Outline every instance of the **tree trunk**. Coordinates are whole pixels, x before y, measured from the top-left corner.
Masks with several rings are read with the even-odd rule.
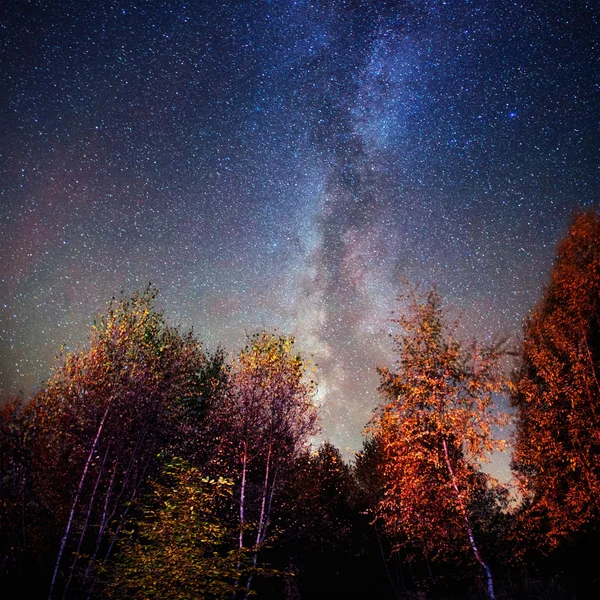
[[[48,598],[48,600],[52,598],[59,568],[73,521],[75,512],[81,493],[86,476],[90,465],[108,413],[113,399],[112,396],[108,402],[104,413],[101,420],[87,458],[71,508],[67,524],[61,542],[51,582]]]
[[[63,591],[63,600],[66,598],[66,594],[71,582],[75,570],[76,564],[79,558],[84,539],[93,507],[95,498],[99,485],[104,473],[104,469],[110,448],[110,443],[107,447],[104,457],[90,500],[83,527],[80,536],[76,552],[70,569],[69,576]]]
[[[243,548],[243,538],[245,523],[245,493],[247,468],[248,448],[247,440],[243,445],[242,466],[242,477],[240,493],[240,506],[239,510],[240,520],[239,538],[238,545],[240,552],[240,559]],[[238,561],[236,567],[238,571],[238,577],[235,583],[234,590],[232,598],[235,599],[237,596],[237,589],[240,582],[239,570],[242,564]]]
[[[240,495],[240,508],[239,512],[240,516],[239,547],[240,551],[243,547],[243,532],[245,524],[245,490],[246,482],[247,460],[247,443],[244,443],[244,447],[242,459],[242,477]]]
[[[464,519],[470,545],[477,561],[485,572],[487,580],[487,592],[490,600],[495,600],[494,586],[491,571],[488,566],[483,560],[480,555],[475,541],[474,536],[468,515],[461,496],[449,456],[446,439],[442,440],[446,464],[451,477],[452,485],[455,491],[460,511]]]
[[[266,503],[268,492],[268,487],[270,467],[270,463],[272,451],[272,442],[271,442],[268,450],[262,496],[261,501],[261,509],[258,526],[253,559],[253,566],[256,567],[258,559],[258,554],[260,546],[264,540],[266,527],[265,522],[265,515]],[[247,600],[249,596],[253,575],[250,573],[246,585],[246,592],[243,600]]]

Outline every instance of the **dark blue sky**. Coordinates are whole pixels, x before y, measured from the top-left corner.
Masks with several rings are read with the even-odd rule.
[[[428,286],[436,282],[450,305],[463,312],[466,331],[483,339],[495,334],[517,334],[549,273],[556,241],[564,234],[573,208],[599,207],[600,83],[599,11],[596,2],[425,1],[126,2],[8,2],[2,22],[0,152],[0,359],[2,391],[31,390],[46,377],[62,342],[73,348],[84,343],[93,317],[118,290],[140,289],[150,280],[161,288],[160,300],[170,323],[194,327],[211,349],[221,342],[233,352],[245,334],[263,326],[297,334],[300,348],[316,357],[325,436],[342,447],[358,448],[361,432],[377,400],[375,366],[391,362],[388,320],[403,279]]]

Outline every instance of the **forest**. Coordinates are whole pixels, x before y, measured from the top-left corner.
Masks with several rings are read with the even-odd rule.
[[[364,446],[349,463],[332,443],[314,444],[319,418],[315,395],[318,370],[289,335],[264,330],[248,336],[244,347],[231,357],[222,349],[209,353],[194,332],[172,327],[155,305],[156,288],[117,298],[95,320],[86,349],[60,354],[50,377],[29,399],[9,398],[0,408],[0,588],[2,598],[267,599],[311,599],[592,598],[600,584],[597,562],[600,539],[600,212],[592,210],[574,215],[569,230],[557,246],[553,268],[516,344],[467,342],[459,334],[438,291],[407,288],[403,299],[404,313],[393,316],[395,363],[379,369],[379,404],[365,428]],[[510,490],[481,469],[488,455],[503,446],[511,454],[516,491]],[[497,427],[511,419],[514,438],[496,440]],[[510,399],[510,416],[498,408],[499,397]]]

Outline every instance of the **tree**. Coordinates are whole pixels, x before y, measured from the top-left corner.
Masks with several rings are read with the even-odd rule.
[[[240,568],[248,571],[248,556],[229,549],[230,533],[218,517],[221,504],[230,501],[233,483],[229,480],[204,478],[199,470],[176,458],[167,463],[160,479],[153,486],[152,494],[143,509],[141,518],[136,522],[120,544],[121,548],[114,564],[108,566],[104,575],[107,580],[102,589],[104,597],[137,599],[158,598],[179,600],[203,598],[209,599],[228,599],[238,591],[235,582],[240,580]]]
[[[327,545],[342,547],[347,544],[349,537],[351,510],[348,504],[352,499],[354,485],[350,467],[345,463],[339,450],[329,442],[325,442],[315,451],[308,451],[298,459],[294,468],[294,479],[289,488],[286,500],[287,508],[287,516],[286,533],[293,531],[295,536],[302,540],[303,550],[311,546],[324,551]]]
[[[93,328],[89,349],[64,355],[51,378],[22,409],[12,409],[5,414],[13,424],[14,454],[19,460],[10,471],[17,478],[27,475],[24,482],[16,481],[24,492],[22,502],[24,531],[21,537],[36,545],[39,559],[45,561],[44,555],[55,557],[50,573],[50,597],[66,596],[72,588],[90,591],[94,585],[94,565],[105,561],[112,551],[127,518],[132,503],[158,468],[157,453],[176,444],[182,431],[179,426],[189,404],[196,401],[206,389],[206,369],[209,361],[191,332],[184,335],[166,325],[163,316],[153,307],[157,291],[150,289],[112,303],[106,313],[98,317]]]
[[[406,589],[406,580],[402,563],[404,558],[400,553],[398,545],[393,543],[393,539],[381,534],[381,521],[378,517],[379,508],[385,493],[385,472],[386,454],[384,450],[384,444],[380,434],[372,431],[376,435],[367,435],[364,440],[362,449],[356,456],[353,471],[356,487],[358,505],[361,507],[361,513],[368,517],[369,527],[363,535],[365,539],[362,544],[371,546],[371,554],[379,558],[377,565],[382,567],[387,581],[397,596],[401,587]]]
[[[32,509],[30,466],[31,460],[27,446],[24,442],[27,434],[31,433],[23,414],[21,398],[13,398],[0,408],[0,588],[7,590],[11,587],[11,581],[17,573],[25,571],[27,562],[37,562],[35,553],[46,549],[43,542],[44,535],[41,527],[33,527],[27,518]],[[38,591],[28,587],[26,593],[34,593]]]
[[[172,443],[172,426],[186,400],[197,396],[202,388],[202,373],[207,361],[192,333],[182,336],[178,331],[167,326],[162,315],[153,307],[157,291],[149,288],[144,292],[110,305],[106,315],[100,315],[93,327],[90,351],[67,356],[39,401],[46,414],[55,411],[70,417],[61,423],[62,431],[73,438],[71,470],[79,476],[73,495],[52,578],[50,597],[73,529],[77,528],[74,541],[74,554],[65,573],[68,588],[87,540],[88,559],[79,587],[94,587],[90,579],[94,562],[108,558],[123,526],[130,507],[148,477],[157,466],[156,453]],[[92,530],[95,543],[88,538]]]
[[[316,407],[313,400],[316,385],[306,377],[307,361],[295,351],[293,338],[262,332],[249,337],[247,344],[232,365],[229,394],[214,415],[221,432],[219,453],[228,455],[237,472],[239,523],[238,549],[253,548],[253,561],[256,566],[259,553],[267,538],[278,492],[287,485],[295,460],[307,446],[311,435],[316,431]],[[247,581],[248,593],[252,583],[252,574]]]
[[[344,590],[353,591],[351,556],[355,548],[352,538],[355,514],[353,505],[354,483],[350,467],[344,461],[338,449],[329,442],[325,442],[315,451],[307,451],[297,458],[293,472],[293,479],[285,491],[277,516],[276,524],[281,533],[275,543],[281,560],[294,575],[288,576],[287,585],[295,588],[298,595],[314,598],[329,598],[336,595],[344,596]]]
[[[475,343],[466,346],[455,338],[455,328],[447,328],[439,294],[433,289],[423,301],[414,292],[408,296],[408,314],[392,321],[402,327],[402,333],[393,337],[398,358],[397,370],[379,369],[381,380],[380,390],[387,401],[380,409],[373,425],[373,433],[381,445],[384,458],[384,492],[377,511],[388,532],[406,546],[422,553],[428,561],[443,558],[460,561],[470,552],[485,574],[488,597],[494,598],[493,577],[476,541],[474,501],[482,485],[486,484],[485,477],[479,470],[479,462],[485,460],[486,454],[499,446],[492,436],[492,425],[503,420],[493,407],[493,395],[502,388],[502,379],[499,363],[501,349],[497,346],[482,348]]]
[[[567,234],[557,247],[557,254],[549,285],[525,325],[522,349],[522,363],[516,377],[511,401],[516,410],[517,431],[512,464],[526,503],[522,522],[528,526],[529,532],[545,550],[552,550],[576,534],[600,526],[600,214],[593,210],[575,216]]]

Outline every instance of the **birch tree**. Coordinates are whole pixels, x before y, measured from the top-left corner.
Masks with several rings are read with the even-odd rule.
[[[470,554],[484,576],[487,593],[492,600],[495,596],[492,572],[476,537],[474,499],[484,477],[479,470],[479,465],[491,451],[499,446],[492,434],[492,426],[502,420],[493,405],[494,394],[502,388],[502,378],[499,366],[500,349],[496,347],[481,348],[476,344],[465,345],[456,338],[455,329],[447,326],[439,295],[433,289],[425,299],[409,294],[407,314],[392,321],[401,328],[401,333],[393,337],[397,359],[396,369],[380,368],[380,390],[386,401],[379,409],[372,431],[379,441],[383,455],[384,490],[377,511],[389,534],[423,555],[428,562],[440,559],[462,561]]]
[[[132,505],[157,469],[157,451],[174,446],[181,432],[178,425],[190,402],[197,400],[205,390],[206,356],[192,334],[182,334],[167,326],[162,315],[154,307],[156,291],[148,289],[143,293],[113,301],[106,312],[98,317],[92,330],[88,349],[65,354],[49,380],[24,407],[7,409],[6,416],[13,425],[7,431],[15,432],[15,455],[20,460],[11,469],[11,477],[26,478],[18,484],[23,491],[23,534],[19,537],[27,544],[36,543],[40,555],[55,557],[50,569],[48,598],[89,595],[94,587],[96,565],[102,564],[112,552]]]
[[[230,395],[222,406],[219,418],[225,433],[223,442],[228,445],[237,465],[238,496],[238,547],[240,551],[246,548],[252,548],[254,566],[258,563],[259,554],[269,535],[273,511],[276,505],[278,492],[285,486],[295,459],[307,447],[311,435],[316,432],[316,407],[313,400],[316,384],[307,376],[308,362],[295,349],[295,340],[291,337],[262,332],[249,337],[247,344],[232,365]],[[252,581],[251,575],[246,582],[246,598],[251,588]]]

